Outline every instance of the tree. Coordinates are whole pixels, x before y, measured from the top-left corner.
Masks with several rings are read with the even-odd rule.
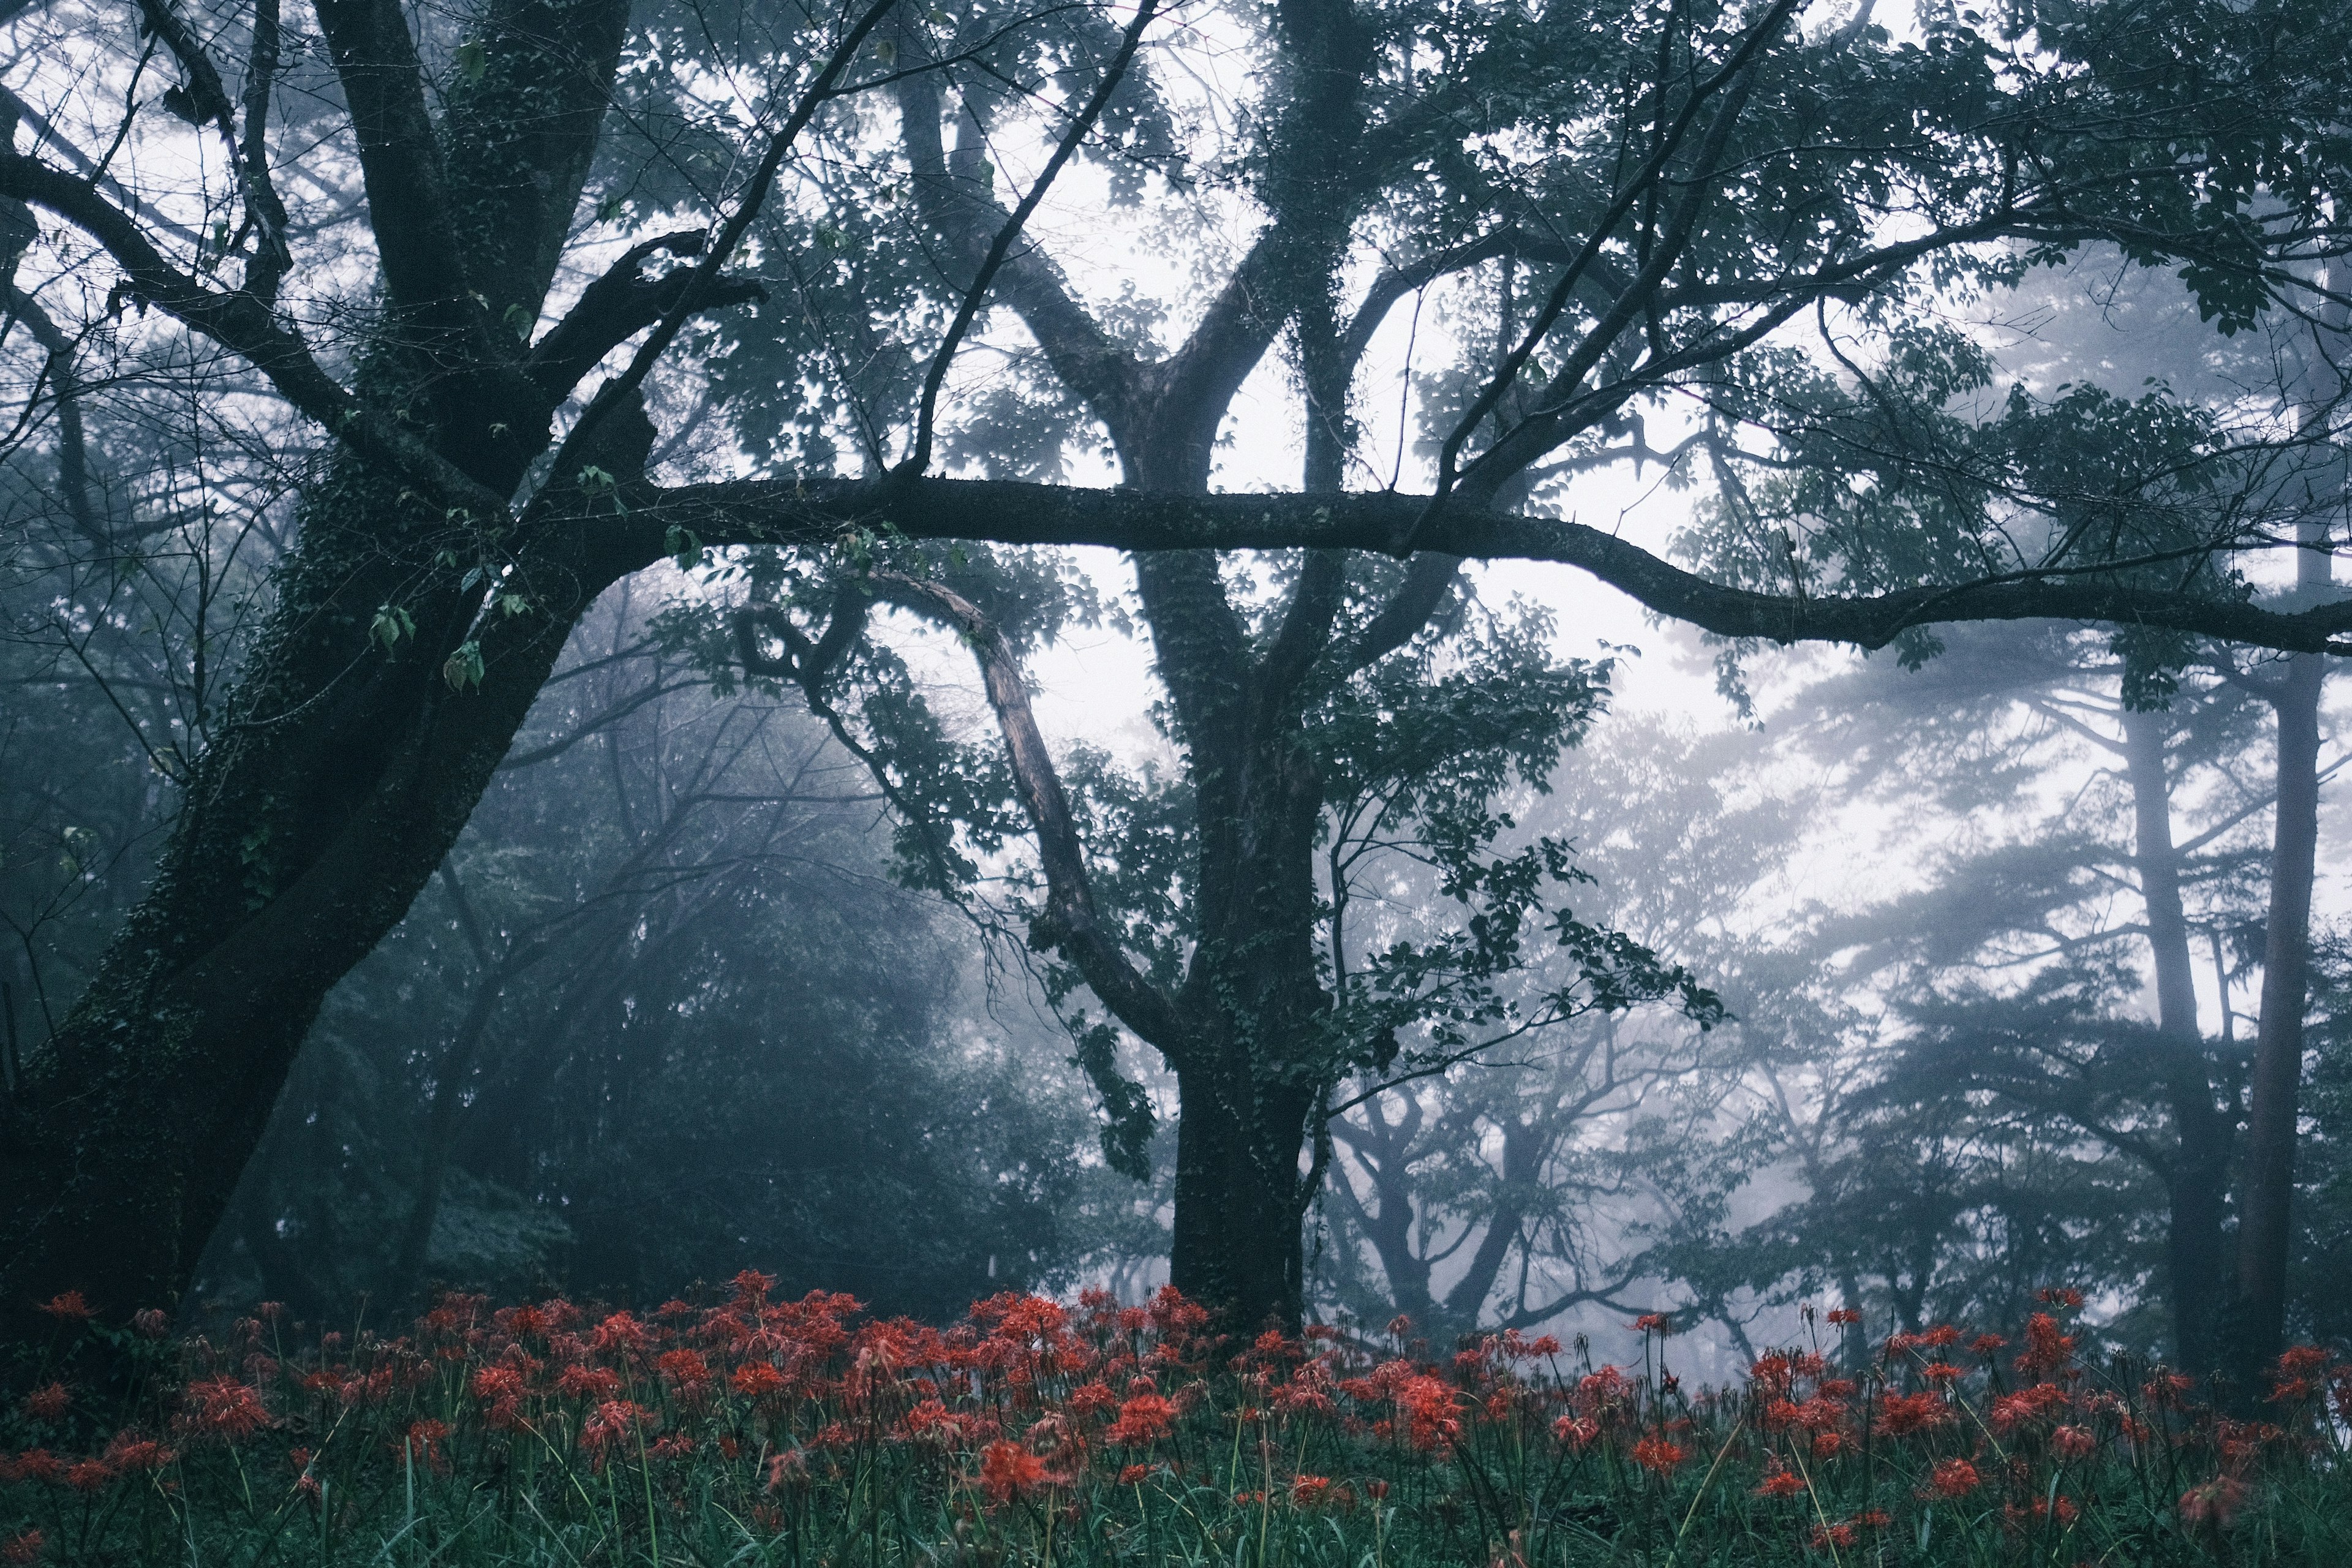
[[[70,341],[86,327],[141,339],[165,372],[190,342],[231,356],[253,406],[222,412],[274,442],[318,440],[268,619],[191,768],[154,883],[55,1033],[26,1054],[0,1150],[0,1292],[7,1312],[70,1284],[117,1308],[173,1291],[220,1212],[321,996],[396,922],[454,842],[579,616],[604,586],[662,558],[735,543],[826,549],[846,531],[1133,548],[1181,739],[1240,814],[1202,820],[1247,842],[1278,820],[1296,750],[1299,658],[1334,647],[1348,549],[1417,557],[1393,582],[1398,647],[1443,599],[1455,556],[1523,556],[1576,563],[1659,610],[1726,635],[1884,643],[1913,626],[1968,617],[2105,617],[2320,653],[2352,625],[2344,605],[2279,613],[2247,602],[2230,563],[2263,538],[2231,517],[2200,543],[2214,572],[2152,582],[2133,537],[2057,528],[2023,549],[2014,516],[1883,516],[1898,541],[1825,536],[1814,559],[1846,563],[1841,593],[1783,557],[1769,589],[1702,578],[1597,529],[1498,510],[1551,461],[1589,465],[1640,405],[1719,384],[1810,306],[1851,298],[1895,325],[1930,281],[2002,274],[2105,235],[2183,277],[2231,323],[2288,300],[2339,240],[2342,15],[2315,0],[2101,7],[1983,24],[1936,12],[1913,45],[1851,18],[1801,25],[1795,4],[1534,15],[1305,1],[1233,19],[1260,68],[1228,142],[1200,161],[1159,154],[1164,98],[1181,30],[1054,8],[778,16],[732,33],[618,0],[496,0],[467,15],[406,16],[394,0],[323,0],[314,51],[272,0],[219,20],[142,0],[138,23],[178,79],[152,111],[130,88],[150,57],[77,10],[19,121],[45,127],[39,151],[0,154],[18,279]],[[1179,347],[1122,341],[1115,312],[1090,310],[1023,229],[1074,156],[1171,207],[1225,198],[1257,225]],[[1389,310],[1421,284],[1481,267],[1549,279],[1502,310],[1499,356],[1468,348],[1427,497],[1328,488],[1349,473],[1351,377]],[[930,477],[954,353],[992,300],[1010,306],[1065,396],[1107,432],[1128,489]],[[1216,433],[1243,383],[1289,332],[1310,417],[1307,489],[1277,497],[1205,495]],[[1241,617],[1207,550],[1307,550],[1282,616]],[[750,476],[664,483],[653,414],[724,420],[708,448],[750,461]],[[985,137],[1054,150],[1010,213],[990,198]],[[1243,858],[1203,929],[1239,942],[1264,864]],[[1185,1282],[1233,1294],[1208,1228],[1179,1218]],[[584,193],[611,262],[573,285]],[[626,363],[580,407],[572,391],[633,338]],[[671,349],[688,334],[712,351],[705,385]],[[777,258],[768,309],[737,265]],[[723,110],[696,96],[717,79],[748,84]],[[749,172],[730,192],[696,183],[730,167]],[[911,182],[919,224],[884,194]],[[270,127],[299,101],[301,142]]]
[[[1750,994],[1748,960],[1759,951],[1759,890],[1774,880],[1805,821],[1800,805],[1752,779],[1768,754],[1761,736],[1706,733],[1622,715],[1596,741],[1561,759],[1545,796],[1513,804],[1521,828],[1576,843],[1599,919],[1690,970],[1725,995],[1732,1021],[1704,1031],[1669,1008],[1588,1012],[1521,1037],[1485,1060],[1398,1082],[1360,1079],[1345,1086],[1353,1107],[1334,1118],[1320,1293],[1368,1322],[1404,1313],[1433,1344],[1444,1345],[1485,1324],[1528,1330],[1585,1304],[1646,1311],[1640,1288],[1660,1267],[1650,1242],[1674,1196],[1657,1178],[1675,1149],[1715,1140],[1724,1093],[1745,1075],[1744,1022],[1770,998]],[[1402,920],[1411,903],[1395,896],[1392,872],[1382,901]],[[1538,962],[1522,984],[1558,984]]]

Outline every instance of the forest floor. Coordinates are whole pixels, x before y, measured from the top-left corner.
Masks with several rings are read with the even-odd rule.
[[[1731,1565],[2352,1563],[2352,1491],[2344,1445],[2352,1370],[2309,1348],[2287,1353],[2261,1421],[2220,1415],[2189,1379],[2120,1361],[2086,1365],[2070,1293],[2053,1291],[2012,1342],[1948,1326],[1871,1342],[1849,1313],[1808,1322],[1809,1342],[1765,1354],[1738,1388],[1688,1388],[1673,1373],[1669,1320],[1643,1317],[1626,1332],[1631,1365],[1596,1364],[1591,1345],[1501,1333],[1434,1357],[1403,1320],[1370,1336],[1324,1328],[1234,1342],[1172,1290],[1143,1308],[1000,1295],[950,1329],[867,1319],[845,1295],[773,1302],[768,1279],[746,1272],[724,1294],[636,1314],[553,1300],[495,1310],[483,1298],[449,1296],[403,1332],[300,1325],[269,1304],[217,1334],[173,1338],[160,1311],[112,1325],[71,1294],[51,1302],[52,1343],[17,1347],[0,1429],[0,1563],[17,1564],[789,1564],[793,1567],[1194,1564],[1237,1568],[1535,1568],[1547,1564]]]

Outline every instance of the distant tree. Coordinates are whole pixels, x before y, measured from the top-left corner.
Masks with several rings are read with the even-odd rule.
[[[1329,1121],[1336,1149],[1322,1209],[1331,1237],[1319,1256],[1328,1298],[1369,1322],[1403,1312],[1437,1345],[1485,1326],[1534,1327],[1585,1304],[1645,1311],[1634,1290],[1657,1269],[1643,1224],[1658,1212],[1657,1164],[1641,1146],[1647,1123],[1670,1121],[1674,1137],[1714,1136],[1713,1111],[1744,1069],[1745,959],[1770,915],[1757,907],[1804,826],[1802,808],[1751,776],[1767,753],[1759,736],[1700,733],[1650,720],[1617,720],[1596,742],[1563,758],[1545,794],[1515,808],[1521,832],[1551,834],[1577,846],[1596,916],[1725,993],[1734,1022],[1706,1032],[1672,1009],[1596,1010],[1529,1031],[1484,1059],[1391,1084],[1369,1074],[1344,1086],[1354,1105]],[[1558,964],[1535,958],[1521,984],[1540,986]],[[1380,900],[1398,921],[1412,918],[1392,891]]]

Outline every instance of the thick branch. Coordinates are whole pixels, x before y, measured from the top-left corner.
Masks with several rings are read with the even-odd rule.
[[[572,310],[532,347],[523,368],[551,405],[561,401],[604,356],[635,333],[656,324],[682,300],[691,273],[677,268],[654,279],[644,276],[643,264],[658,252],[687,258],[702,256],[709,237],[701,230],[667,234],[636,244],[584,290]],[[766,300],[766,289],[752,279],[721,278],[704,294],[704,308]]]
[[[1055,263],[1041,249],[1032,247],[1009,253],[999,273],[999,289],[1037,340],[1058,377],[1083,398],[1123,447],[1137,437],[1133,421],[1139,406],[1138,363],[1076,299]],[[918,206],[925,221],[947,238],[961,266],[976,275],[993,237],[1011,216],[977,184],[949,170],[940,131],[941,94],[939,77],[929,72],[902,77],[896,87],[902,133],[911,165]],[[919,35],[911,26],[901,30],[902,52],[919,47]],[[950,279],[960,287],[969,285],[969,276]]]
[[[398,0],[320,0],[316,9],[351,111],[381,265],[390,298],[415,325],[465,343],[476,363],[496,363],[485,314],[473,297],[453,216],[439,142],[425,102],[423,69]]]
[[[166,0],[139,0],[142,21],[181,65],[186,84],[164,94],[164,104],[193,124],[215,126],[222,137],[246,197],[246,224],[259,230],[259,252],[247,268],[247,288],[264,300],[274,300],[278,285],[291,259],[284,237],[286,215],[270,178],[264,142],[270,81],[277,68],[279,43],[278,0],[257,0],[246,104],[247,126],[241,137],[233,105],[216,67],[195,33]]]
[[[1413,556],[1405,582],[1362,632],[1349,653],[1350,669],[1365,669],[1412,640],[1429,621],[1456,581],[1462,557],[1429,552]]]
[[[1182,1058],[1186,1032],[1170,999],[1138,971],[1097,917],[1075,821],[1050,754],[1035,723],[1016,656],[1002,631],[972,605],[941,585],[887,571],[872,576],[877,594],[954,626],[971,647],[982,670],[990,704],[997,716],[1023,804],[1034,827],[1048,891],[1046,911],[1033,938],[1055,947],[1074,963],[1106,1006],[1173,1063]]]
[[[1777,642],[1836,641],[1876,649],[1910,627],[1961,621],[2052,619],[2160,626],[2277,650],[2352,654],[2352,601],[2287,613],[2252,604],[2138,587],[2089,572],[2020,572],[1947,586],[1922,585],[1867,595],[1780,595],[1710,582],[1621,538],[1573,521],[1494,512],[1463,502],[1384,492],[1330,495],[1183,495],[934,479],[901,486],[865,479],[799,486],[788,481],[745,481],[658,491],[616,527],[632,530],[626,548],[646,563],[665,553],[662,530],[673,524],[690,528],[704,543],[829,543],[845,523],[887,523],[910,537],[985,539],[1011,544],[1090,544],[1137,552],[1307,549],[1388,550],[1425,512],[1424,548],[1473,559],[1540,559],[1575,566],[1622,590],[1652,610],[1720,636]]]

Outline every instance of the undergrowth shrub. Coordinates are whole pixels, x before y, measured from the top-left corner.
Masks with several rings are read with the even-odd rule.
[[[1645,1315],[1631,1364],[1594,1364],[1589,1345],[1502,1332],[1432,1361],[1403,1319],[1374,1336],[1328,1328],[1230,1340],[1173,1289],[1144,1307],[999,1295],[949,1329],[869,1320],[843,1294],[772,1302],[769,1279],[746,1271],[725,1297],[634,1314],[552,1300],[493,1310],[483,1297],[449,1295],[403,1333],[296,1324],[269,1303],[221,1335],[173,1338],[160,1311],[110,1324],[73,1293],[51,1302],[52,1342],[26,1351],[0,1428],[0,1563],[789,1564],[793,1566],[1184,1563],[1246,1568],[1533,1568],[1544,1564],[2101,1564],[2352,1563],[2352,1496],[2343,1465],[2352,1368],[2307,1347],[2284,1356],[2263,1421],[2219,1415],[2190,1379],[2119,1360],[2089,1366],[2070,1327],[2080,1297],[2050,1291],[2016,1344],[1946,1325],[1867,1345],[1856,1313],[1806,1314],[1807,1342],[1764,1354],[1738,1388],[1688,1388],[1671,1368],[1669,1319]]]

